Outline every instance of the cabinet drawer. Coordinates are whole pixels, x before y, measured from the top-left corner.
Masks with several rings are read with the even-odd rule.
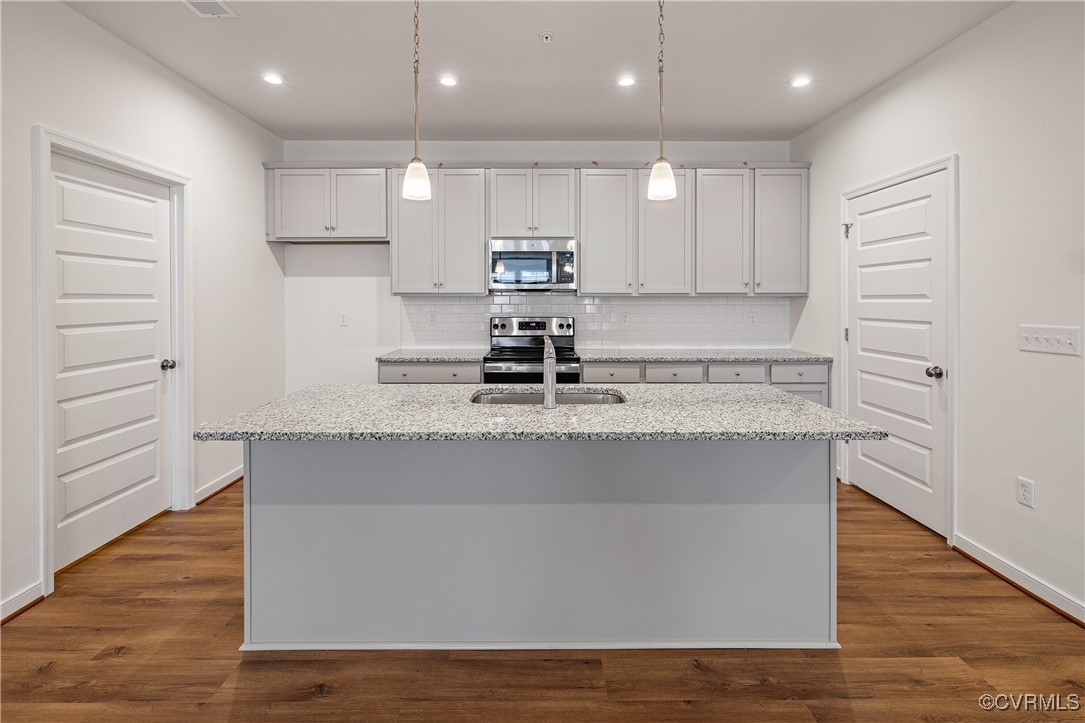
[[[645,380],[650,383],[701,383],[704,379],[702,365],[681,365],[647,364],[645,368]]]
[[[828,384],[790,384],[774,385],[775,387],[792,394],[826,406],[830,406],[830,402],[828,394]]]
[[[771,382],[776,383],[828,383],[828,366],[823,364],[772,364],[771,369]]]
[[[380,364],[378,377],[380,383],[481,383],[481,365],[471,364],[436,364],[414,363],[412,364]]]
[[[765,365],[744,365],[716,364],[708,366],[708,381],[712,383],[764,383],[766,379]]]
[[[605,365],[585,364],[582,369],[582,383],[639,383],[641,376],[640,365]]]

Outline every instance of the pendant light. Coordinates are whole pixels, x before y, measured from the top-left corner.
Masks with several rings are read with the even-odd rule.
[[[413,87],[414,97],[414,155],[407,167],[403,182],[402,197],[407,200],[431,200],[431,187],[428,172],[419,155],[419,0],[414,1],[414,48],[413,65],[414,83]]]
[[[647,194],[647,200],[670,200],[677,197],[676,184],[672,168],[664,155],[664,107],[663,103],[664,85],[664,16],[663,12],[664,0],[659,0],[658,4],[659,10],[659,41],[658,68],[659,90],[659,156],[652,169],[648,185]]]

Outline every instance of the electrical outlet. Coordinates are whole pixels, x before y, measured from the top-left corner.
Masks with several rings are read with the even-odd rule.
[[[338,322],[339,326],[343,327],[348,326],[348,321],[347,312],[340,311],[342,312],[338,312]]]
[[[431,311],[428,315],[428,319],[430,324],[436,324],[437,322],[437,316],[436,312]]]
[[[754,312],[749,312],[749,323],[751,326],[757,324],[757,314]]]
[[[621,313],[621,326],[630,326],[630,317],[629,313]]]
[[[1017,477],[1017,501],[1023,505],[1035,509],[1035,482],[1031,480],[1021,477]]]
[[[1018,347],[1020,351],[1082,356],[1082,340],[1081,327],[1059,326],[1019,325],[1018,338]]]

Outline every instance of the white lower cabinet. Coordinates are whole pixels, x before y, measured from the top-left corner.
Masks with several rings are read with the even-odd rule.
[[[383,383],[470,383],[477,384],[481,382],[481,364],[428,362],[388,363],[380,362],[378,370],[378,382]]]
[[[400,194],[405,170],[397,168],[394,173],[390,269],[392,292],[398,294],[425,294],[444,293],[466,295],[482,295],[486,294],[485,273],[485,173],[483,169],[444,169],[429,172],[432,197],[427,201],[404,200]]]
[[[827,406],[831,403],[829,381],[830,364],[826,362],[802,363],[740,363],[666,363],[662,362],[632,363],[582,362],[582,383],[711,383],[769,383],[779,389]]]

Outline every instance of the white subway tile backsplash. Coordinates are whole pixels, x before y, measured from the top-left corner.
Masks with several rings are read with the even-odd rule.
[[[490,316],[505,315],[532,316],[573,316],[578,320],[577,346],[584,349],[613,348],[641,349],[656,348],[785,348],[789,345],[790,305],[788,298],[704,297],[601,297],[502,295],[491,297],[430,296],[402,296],[401,330],[402,346],[406,348],[473,348],[489,346],[488,325]],[[756,313],[756,323],[750,324],[750,312]],[[430,323],[431,314],[435,314],[436,322]],[[628,324],[623,324],[623,316],[628,316]]]

